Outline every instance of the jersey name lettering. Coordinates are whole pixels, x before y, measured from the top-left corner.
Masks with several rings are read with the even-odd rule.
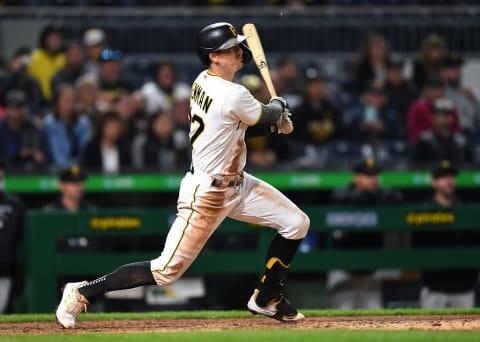
[[[194,82],[192,86],[192,89],[191,98],[201,109],[206,115],[213,101],[211,97],[207,95],[203,89],[198,83]]]

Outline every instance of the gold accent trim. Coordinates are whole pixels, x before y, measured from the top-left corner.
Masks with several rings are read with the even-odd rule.
[[[264,284],[265,278],[266,280],[266,275],[263,275],[260,280],[262,284],[263,282]]]
[[[231,82],[230,80],[220,75],[213,72],[209,69],[207,71],[207,75],[215,77],[218,77],[230,82]]]
[[[236,27],[234,27],[231,25],[230,24],[229,29],[232,33],[234,37],[237,37],[238,34],[235,28]]]
[[[259,113],[256,120],[255,119],[255,123],[250,126],[254,126],[257,125],[259,121],[263,114],[263,107],[264,103],[263,105],[260,101],[257,100],[258,103],[260,108],[259,109]]]
[[[196,194],[200,184],[198,184],[195,189],[193,196],[193,201],[192,201],[190,206],[191,210],[191,212],[184,227],[182,231],[182,234],[173,252],[168,261],[162,269],[156,270],[151,270],[154,271],[158,271],[162,272],[166,269],[176,253],[181,242],[185,234],[186,229],[187,229],[191,218],[194,212],[193,208],[193,204],[195,203],[196,198]]]
[[[271,257],[266,264],[266,268],[271,269],[277,261],[278,262],[279,262],[281,266],[288,269],[289,267],[289,265],[285,265],[280,259],[276,257]]]

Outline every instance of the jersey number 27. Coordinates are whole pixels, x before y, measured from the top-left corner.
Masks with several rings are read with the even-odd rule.
[[[196,127],[195,127],[191,130],[192,132],[190,135],[190,140],[192,147],[196,140],[204,130],[205,129],[205,125],[203,119],[199,115],[195,114],[193,116],[189,114],[190,118],[191,125],[196,125]]]

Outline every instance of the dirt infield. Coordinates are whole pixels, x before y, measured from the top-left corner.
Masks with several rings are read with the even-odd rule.
[[[366,330],[474,330],[480,331],[480,315],[453,315],[451,316],[398,316],[344,317],[310,317],[301,322],[284,324],[268,318],[208,319],[184,319],[136,320],[88,321],[80,321],[75,330],[67,330],[63,329],[53,322],[4,323],[0,323],[0,335],[52,334],[102,333],[137,332],[168,332],[197,330],[216,331],[231,329],[276,329],[280,328],[293,329],[316,330],[339,329]]]

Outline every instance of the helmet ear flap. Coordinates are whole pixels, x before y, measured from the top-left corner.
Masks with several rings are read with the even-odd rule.
[[[242,50],[243,54],[242,55],[242,60],[244,64],[247,64],[251,62],[252,60],[252,55],[251,51],[245,43],[246,42],[243,42],[239,44],[239,45]]]
[[[209,56],[209,51],[202,49],[197,49],[197,54],[202,64],[206,66],[209,66],[211,62]]]

